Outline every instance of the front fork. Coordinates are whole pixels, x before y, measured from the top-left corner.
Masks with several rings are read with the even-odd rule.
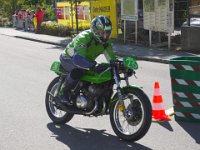
[[[55,96],[54,94],[55,97],[58,96],[59,93],[63,83],[65,79],[64,77],[60,77],[59,79],[58,86],[55,92]]]
[[[113,68],[114,78],[115,82],[117,86],[117,92],[119,99],[119,109],[120,111],[124,111],[125,109],[124,101],[124,97],[121,90],[120,83],[118,75],[116,68]],[[129,84],[128,77],[125,75],[125,80],[128,87]]]

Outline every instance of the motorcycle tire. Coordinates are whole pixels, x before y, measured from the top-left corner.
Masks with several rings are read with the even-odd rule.
[[[138,88],[125,88],[123,91],[123,96],[125,97],[124,102],[125,106],[120,106],[120,101],[117,100],[112,103],[111,102],[110,111],[110,121],[113,129],[116,135],[123,140],[127,141],[128,142],[132,142],[136,141],[140,139],[146,134],[149,129],[151,125],[152,119],[152,109],[151,104],[149,99],[143,91]],[[122,116],[123,120],[121,123],[121,118]],[[128,129],[124,129],[125,127],[130,128]],[[126,104],[129,102],[130,100],[130,104]],[[118,97],[116,94],[116,98]],[[125,98],[128,97],[128,99]]]
[[[59,125],[64,124],[68,122],[73,118],[74,114],[69,113],[61,110],[60,108],[59,110],[59,106],[56,106],[56,102],[53,99],[52,95],[55,96],[55,92],[58,87],[59,79],[59,77],[56,77],[49,85],[46,92],[45,104],[47,113],[50,118],[54,123]],[[60,115],[62,116],[59,116]]]

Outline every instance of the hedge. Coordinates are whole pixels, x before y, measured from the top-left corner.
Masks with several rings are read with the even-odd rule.
[[[38,30],[38,33],[49,35],[58,36],[64,37],[66,36],[70,36],[71,34],[71,28],[69,26],[60,24],[56,23],[58,22],[53,22],[49,21],[47,22],[43,22]]]

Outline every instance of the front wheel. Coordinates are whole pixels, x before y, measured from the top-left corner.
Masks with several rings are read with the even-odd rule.
[[[124,105],[118,100],[117,100],[112,103],[111,102],[110,111],[110,121],[115,134],[123,140],[127,141],[132,142],[136,141],[140,139],[146,134],[150,127],[151,123],[152,111],[151,104],[149,99],[143,91],[137,88],[127,88],[123,90],[124,101]]]
[[[53,97],[57,96],[56,95],[56,92],[58,88],[59,84],[59,77],[58,77],[54,79],[50,84],[48,88],[46,93],[46,97],[45,102],[46,108],[48,115],[53,122],[57,124],[64,124],[68,122],[73,118],[74,114],[69,113],[61,110]]]

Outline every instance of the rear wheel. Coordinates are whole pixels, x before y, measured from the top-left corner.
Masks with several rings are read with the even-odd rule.
[[[46,95],[45,102],[46,108],[48,115],[53,122],[57,124],[64,124],[68,122],[73,118],[74,114],[69,113],[61,110],[59,107],[59,106],[53,97],[57,96],[56,95],[56,94],[58,87],[59,81],[59,77],[58,77],[54,79],[50,84],[47,90]]]
[[[127,88],[124,92],[124,105],[119,102],[121,101],[116,101],[111,104],[110,111],[110,119],[112,127],[117,136],[126,141],[132,142],[141,139],[147,132],[150,127],[151,123],[152,111],[151,104],[148,97],[144,93],[142,90],[135,88]]]

